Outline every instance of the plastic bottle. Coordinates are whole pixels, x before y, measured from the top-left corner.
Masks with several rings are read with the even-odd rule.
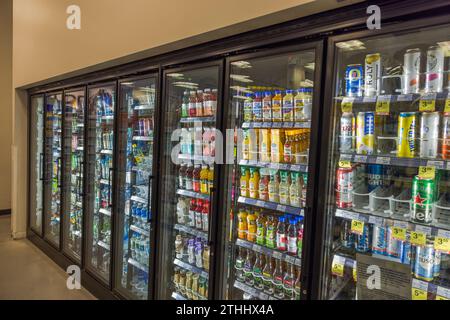
[[[309,174],[305,173],[303,174],[302,175],[302,179],[301,196],[301,205],[302,207],[306,207],[306,203],[308,184],[308,175]]]
[[[245,160],[250,160],[250,130],[248,129],[243,129],[242,132],[242,159]]]
[[[243,240],[247,239],[248,228],[248,224],[247,219],[248,214],[244,209],[240,209],[239,211],[238,218],[238,238]]]
[[[286,272],[285,273],[283,279],[283,284],[285,295],[285,299],[292,300],[294,299],[294,290],[295,274],[294,265],[288,263]]]
[[[184,252],[183,249],[184,247],[182,237],[181,235],[177,235],[176,238],[175,242],[175,246],[176,258],[178,259],[182,259],[183,257]],[[133,245],[136,246],[136,245],[137,244]]]
[[[276,170],[272,170],[270,174],[270,179],[268,188],[269,190],[269,201],[277,203],[279,203],[279,181],[278,174]]]
[[[189,191],[193,190],[193,167],[192,165],[188,165],[186,170],[185,179],[185,189]]]
[[[265,215],[261,214],[260,214],[257,219],[256,222],[257,229],[256,236],[256,243],[259,245],[265,245],[266,225],[266,219]]]
[[[182,164],[181,166],[180,164],[178,179],[179,177],[179,188],[181,189],[185,189],[185,176],[187,167],[186,164]]]
[[[280,201],[281,204],[288,205],[290,204],[290,196],[289,198],[290,192],[289,193],[290,186],[288,177],[288,173],[285,171],[280,171],[280,179],[281,181],[279,185]]]
[[[212,89],[211,92],[210,100],[211,106],[211,111],[212,111],[211,115],[215,115],[217,110],[218,92],[218,90],[216,89]]]
[[[201,90],[197,90],[196,95],[196,116],[198,117],[202,117],[203,115],[203,91]]]
[[[250,198],[257,199],[259,198],[259,191],[258,193],[259,185],[259,170],[256,168],[250,168],[250,172],[249,189]]]
[[[261,122],[263,120],[262,117],[262,94],[258,92],[256,92],[253,101],[253,110],[252,108],[253,121],[257,122]]]
[[[209,223],[210,205],[209,201],[204,201],[202,209],[202,229],[204,232],[208,232],[209,230]]]
[[[298,247],[297,246],[298,237],[297,228],[297,222],[295,218],[291,218],[290,220],[289,218],[289,224],[287,234],[288,234],[287,239],[287,250],[289,255],[296,256]]]
[[[196,206],[196,201],[195,199],[191,199],[190,202],[189,213],[189,217],[188,226],[192,228],[195,228],[196,224],[196,216],[195,212],[197,205]]]
[[[196,105],[196,99],[197,101],[196,92],[194,91],[190,91],[189,103],[188,107],[189,113],[189,117],[195,117],[197,116]]]
[[[203,200],[198,199],[196,202],[195,215],[195,225],[196,229],[201,230],[202,230],[202,220],[203,204]]]
[[[300,300],[301,298],[301,270],[298,266],[297,271],[297,277],[294,284],[294,300]]]
[[[294,121],[294,100],[293,91],[291,90],[286,90],[286,94],[283,99],[283,105],[282,109],[283,121],[287,122],[291,122]]]
[[[195,165],[192,176],[193,176],[193,188],[192,188],[194,192],[198,192],[198,194],[201,190],[200,182],[200,178],[201,166],[199,165]]]
[[[263,290],[264,289],[263,280],[262,270],[263,268],[262,255],[261,253],[257,253],[255,262],[253,266],[253,271],[254,287],[259,290]]]
[[[265,243],[266,247],[273,249],[277,248],[276,247],[276,218],[273,216],[269,216],[266,222],[266,230]]]
[[[282,102],[283,98],[281,93],[282,92],[278,90],[276,91],[275,92],[275,96],[273,97],[272,104],[272,121],[275,122],[280,122],[283,120],[282,113]]]
[[[185,218],[187,214],[188,210],[187,204],[186,203],[183,198],[179,198],[178,200],[177,207],[177,222],[178,224],[182,224],[184,225],[186,223]]]
[[[256,242],[257,230],[257,218],[258,218],[255,212],[249,212],[247,216],[247,224],[248,230],[247,237],[247,241],[252,242]]]
[[[284,299],[285,294],[283,284],[283,271],[282,264],[281,260],[277,259],[276,260],[276,265],[275,270],[273,274],[274,294],[275,297],[279,299]]]
[[[271,122],[272,120],[272,95],[270,91],[268,91],[264,93],[263,104],[263,121],[266,122]]]
[[[286,220],[285,217],[280,217],[278,221],[276,238],[277,240],[277,248],[278,250],[283,252],[287,250],[287,238],[285,220]]]
[[[304,88],[300,88],[297,92],[296,96],[294,98],[294,118],[296,122],[299,122],[304,120],[305,119],[304,108],[305,101],[303,100],[305,99]]]
[[[245,167],[241,167],[240,189],[240,195],[244,197],[249,197],[249,185],[250,175],[250,171],[249,169]]]
[[[181,110],[181,117],[184,118],[188,117],[189,115],[189,92],[187,91],[185,91],[183,95],[182,105]]]
[[[261,177],[259,181],[258,191],[259,195],[259,199],[265,201],[269,201],[269,189],[268,187],[270,178],[269,177],[268,170],[266,169],[262,169],[260,170],[261,174]]]
[[[263,284],[264,292],[270,295],[273,295],[274,293],[273,275],[274,271],[273,266],[272,259],[270,256],[266,256],[266,262],[262,272],[263,280]]]
[[[244,250],[242,247],[238,247],[238,254],[235,261],[236,277],[237,280],[243,282],[245,281],[244,272],[243,270],[244,266],[245,259],[244,256]]]
[[[209,168],[208,175],[208,193],[211,194],[211,192],[214,187],[214,166],[212,166]]]
[[[297,207],[301,207],[301,194],[302,190],[301,189],[300,174],[297,172],[291,172],[291,183],[289,192],[290,196],[290,205]]]
[[[290,164],[294,162],[293,149],[293,139],[291,131],[286,131],[286,137],[284,145],[284,154],[283,159],[285,164],[286,163]]]
[[[244,115],[243,114],[244,120],[245,122],[249,122],[253,121],[253,100],[252,95],[251,93],[247,93],[246,96],[244,103],[243,111]]]
[[[246,259],[244,263],[243,274],[244,272],[245,283],[248,285],[253,286],[254,282],[253,275],[253,264],[252,251],[249,249],[247,249]]]
[[[212,100],[211,89],[206,89],[204,90],[203,99],[203,116],[211,116],[213,115],[212,106]]]
[[[207,165],[203,165],[201,170],[200,173],[200,192],[203,194],[208,194],[208,176],[209,172],[208,167]]]
[[[301,258],[302,256],[303,237],[304,227],[303,218],[298,218],[297,221],[297,241],[298,253],[298,257]]]

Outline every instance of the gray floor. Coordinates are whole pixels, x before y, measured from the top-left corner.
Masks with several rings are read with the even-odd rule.
[[[91,300],[95,299],[89,292],[84,289],[78,290],[69,290],[66,286],[67,275],[64,271],[42,252],[27,240],[13,241],[10,237],[10,217],[0,217],[0,300]]]

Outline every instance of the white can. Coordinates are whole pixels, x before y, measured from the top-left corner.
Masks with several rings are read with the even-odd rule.
[[[442,48],[438,46],[429,46],[427,53],[427,63],[426,82],[425,89],[426,93],[437,92],[442,92],[443,88],[443,82],[444,60],[444,53]]]
[[[438,154],[438,150],[439,128],[440,117],[438,112],[425,112],[421,114],[420,129],[420,157],[425,158],[437,158]]]

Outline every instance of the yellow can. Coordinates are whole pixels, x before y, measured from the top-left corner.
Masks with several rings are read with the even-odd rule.
[[[415,136],[416,118],[416,114],[413,112],[404,112],[399,114],[398,129],[398,157],[414,158],[415,154]]]

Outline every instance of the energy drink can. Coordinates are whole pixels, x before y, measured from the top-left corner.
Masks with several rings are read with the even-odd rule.
[[[438,154],[439,123],[440,121],[439,112],[425,112],[421,114],[420,135],[420,157],[425,158],[437,158]]]
[[[443,88],[443,82],[444,60],[444,53],[443,49],[439,46],[429,46],[427,53],[427,65],[426,78],[425,91],[426,93],[437,92],[442,92]]]
[[[436,183],[434,179],[421,179],[418,175],[413,178],[412,195],[413,199],[413,204],[412,221],[420,223],[431,223],[433,218],[432,213],[432,205],[434,201],[434,195],[436,191]]]
[[[346,69],[346,96],[351,97],[361,97],[362,95],[363,83],[363,66],[360,64],[355,64],[351,65],[348,65]]]
[[[404,247],[404,242],[400,240],[393,238],[392,227],[388,226],[390,227],[387,227],[387,233],[386,240],[387,238],[386,249],[387,255],[390,257],[398,259],[402,259],[403,255]]]
[[[362,235],[356,235],[356,251],[364,253],[369,253],[371,249],[372,245],[372,233],[371,226],[368,224],[364,224],[364,228],[363,233]]]
[[[382,255],[386,255],[386,248],[387,250],[386,241],[386,235],[387,237],[386,227],[383,226],[373,225],[372,246],[372,253],[375,254]]]
[[[354,175],[353,168],[338,168],[336,175],[336,204],[338,208],[351,208],[353,205],[353,179]]]
[[[403,89],[404,94],[418,94],[420,89],[420,77],[421,55],[421,51],[417,47],[413,49],[408,49],[404,56],[404,91]]]
[[[357,118],[356,124],[357,148],[357,154],[365,154],[370,155],[374,153],[374,142],[375,138],[374,137],[375,125],[374,121],[375,115],[373,112],[359,112]]]
[[[424,246],[416,246],[416,255],[414,267],[414,276],[419,279],[427,281],[432,281],[434,278],[434,269],[435,251],[432,244],[428,243]]]
[[[340,144],[340,152],[352,152],[354,148],[355,121],[355,119],[352,113],[343,113],[342,118],[341,116],[340,133],[340,138],[339,136]]]
[[[342,246],[349,249],[353,249],[355,246],[355,236],[351,231],[351,223],[349,220],[343,219],[341,225],[340,235],[341,241]]]
[[[443,116],[442,135],[443,142],[442,143],[442,158],[445,159],[450,159],[450,114],[446,112]]]
[[[370,165],[370,163],[367,167],[368,191],[371,192],[377,188],[383,185],[383,171],[384,169],[382,165]]]
[[[367,97],[371,97],[379,95],[381,90],[380,86],[381,84],[381,56],[378,52],[374,54],[370,54],[366,56],[365,61],[365,80],[364,82],[365,86],[364,95]]]
[[[398,148],[397,152],[399,157],[413,158],[415,154],[415,136],[416,118],[416,114],[412,112],[404,112],[399,114],[398,131]]]

